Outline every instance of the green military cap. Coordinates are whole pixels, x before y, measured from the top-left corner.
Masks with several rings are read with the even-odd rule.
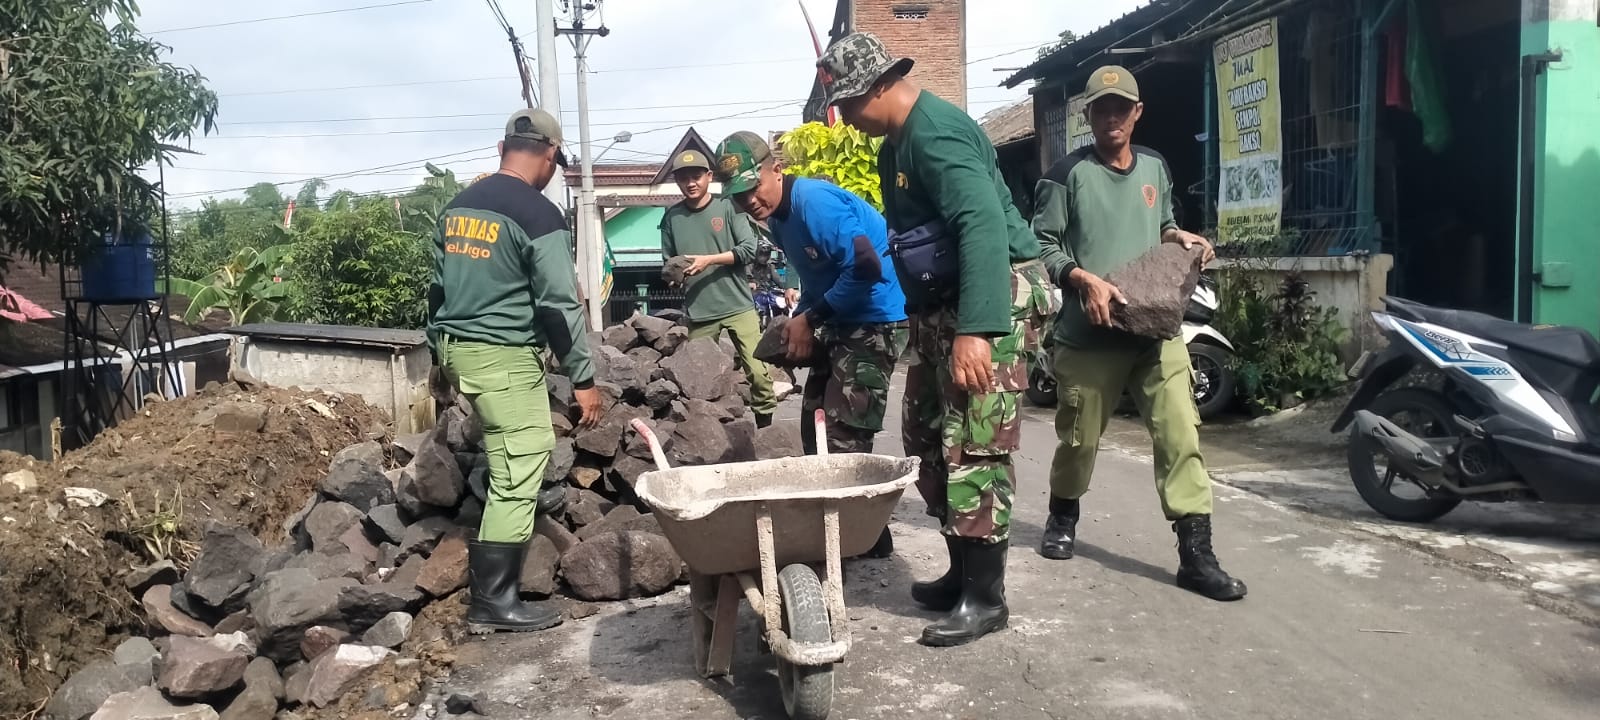
[[[568,161],[562,149],[562,134],[559,122],[549,113],[537,108],[526,108],[513,113],[506,123],[505,137],[526,139],[549,143],[557,149],[556,155],[557,163],[564,168],[568,167]]]
[[[1136,102],[1140,102],[1140,94],[1138,84],[1132,72],[1121,66],[1102,66],[1091,74],[1086,84],[1086,104],[1091,104],[1101,98],[1114,95]]]
[[[675,172],[682,169],[690,168],[710,170],[711,166],[708,159],[701,152],[691,149],[687,149],[674,156],[669,164],[669,172]]]
[[[857,32],[842,37],[830,46],[816,64],[824,71],[828,105],[833,105],[845,100],[863,95],[881,78],[892,71],[904,77],[915,63],[911,58],[893,58],[880,38],[871,33]]]
[[[739,131],[725,138],[717,149],[718,163],[713,172],[722,186],[722,196],[727,197],[753,189],[758,183],[761,164],[772,157],[770,147],[758,134],[748,131]]]

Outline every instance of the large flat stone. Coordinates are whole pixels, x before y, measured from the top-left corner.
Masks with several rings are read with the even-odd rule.
[[[91,720],[218,720],[218,714],[211,706],[204,704],[176,704],[168,701],[156,687],[144,687],[133,691],[113,695],[91,716]]]
[[[208,523],[200,541],[201,549],[184,580],[188,593],[210,608],[228,613],[243,607],[243,598],[249,589],[265,553],[261,542],[246,529],[212,521]]]
[[[613,532],[601,534],[585,541],[565,555],[561,562],[561,574],[577,596],[586,600],[615,600],[654,595],[671,588],[679,578],[682,563],[665,537],[639,532]]]
[[[141,599],[141,603],[146,613],[154,623],[169,633],[176,635],[199,637],[209,636],[212,632],[211,626],[180,611],[171,603],[172,587],[165,585],[154,585],[147,589]]]
[[[206,639],[176,636],[171,639],[156,685],[173,698],[197,699],[209,697],[237,686],[242,680],[250,659],[245,653],[235,649],[225,649]]]
[[[530,539],[529,548],[524,559],[520,583],[521,592],[544,596],[554,595],[557,586],[557,574],[561,553],[551,539],[542,535],[535,535]]]
[[[465,478],[455,455],[436,432],[433,441],[422,444],[413,462],[412,485],[400,488],[403,493],[408,492],[423,503],[437,507],[446,508],[454,507],[460,500],[465,490]]]
[[[320,503],[312,510],[305,522],[305,529],[311,540],[311,547],[318,552],[327,553],[336,553],[345,551],[343,543],[340,539],[349,528],[359,526],[365,514],[354,506],[343,502],[329,501]]]
[[[686,465],[692,466],[722,463],[733,452],[727,431],[719,420],[706,415],[691,416],[677,425],[674,431],[672,449],[668,454],[674,466]]]
[[[724,352],[717,342],[707,337],[689,341],[661,362],[666,378],[674,382],[688,398],[715,400],[722,396],[721,375],[734,368],[733,358]]]
[[[442,539],[422,567],[421,573],[416,582],[416,587],[435,597],[444,597],[467,585],[468,569],[468,547],[464,535],[458,532],[451,532]]]
[[[150,684],[153,678],[151,667],[148,662],[142,666],[117,664],[113,661],[101,660],[86,665],[60,686],[45,707],[45,716],[54,720],[82,720],[93,714],[112,695],[131,692]]]
[[[1113,304],[1113,320],[1122,329],[1134,335],[1162,340],[1175,338],[1181,333],[1183,315],[1200,276],[1203,254],[1200,248],[1185,249],[1177,243],[1161,243],[1126,265],[1105,275],[1104,279],[1117,287],[1129,302],[1125,305]]]
[[[283,661],[290,661],[299,655],[299,645],[305,629],[318,624],[335,626],[343,622],[339,601],[344,589],[358,583],[348,578],[317,579],[308,569],[288,568],[269,574],[250,596],[250,609],[257,623],[261,654]]]
[[[322,654],[310,664],[304,697],[305,702],[319,708],[334,704],[369,670],[379,665],[394,653],[386,648],[344,644]]]
[[[351,505],[364,512],[374,507],[395,502],[395,489],[386,477],[381,461],[377,464],[371,463],[362,457],[362,452],[335,459],[319,488],[325,495]]]

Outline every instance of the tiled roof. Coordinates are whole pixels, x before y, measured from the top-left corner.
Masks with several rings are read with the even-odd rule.
[[[981,126],[993,145],[999,147],[1033,137],[1035,134],[1033,108],[1033,101],[1031,97],[1018,103],[992,111],[984,116],[981,122]]]

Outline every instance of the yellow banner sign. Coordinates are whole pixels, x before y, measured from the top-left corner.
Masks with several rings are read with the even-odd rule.
[[[1280,232],[1282,211],[1282,159],[1278,21],[1274,17],[1219,40],[1213,49],[1218,93],[1220,187],[1218,201],[1218,233],[1220,243],[1276,238]]]

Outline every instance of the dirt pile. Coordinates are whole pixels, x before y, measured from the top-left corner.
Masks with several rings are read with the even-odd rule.
[[[300,506],[324,474],[331,454],[374,433],[382,435],[386,416],[358,398],[227,384],[184,399],[157,403],[52,465],[10,453],[0,453],[0,476],[17,480],[0,484],[0,659],[0,717],[19,717],[40,708],[49,694],[78,669],[103,657],[129,634],[146,634],[149,620],[127,584],[129,571],[168,556],[183,568],[192,560],[205,523],[216,519],[267,535]]]

